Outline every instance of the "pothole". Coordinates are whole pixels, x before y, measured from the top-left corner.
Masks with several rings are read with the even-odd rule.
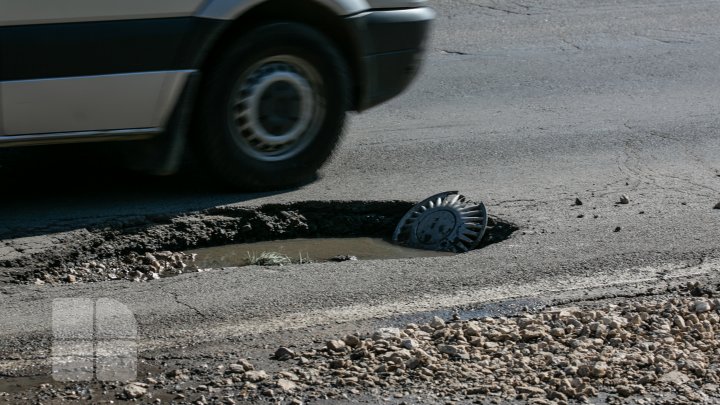
[[[286,204],[272,204],[259,207],[222,207],[181,215],[157,215],[136,217],[113,221],[95,227],[56,236],[53,243],[46,248],[17,256],[10,260],[0,261],[0,276],[13,282],[43,284],[89,282],[121,279],[143,281],[190,272],[196,272],[203,268],[202,263],[193,263],[193,255],[186,253],[200,249],[273,241],[284,241],[287,245],[288,256],[299,258],[300,254],[309,256],[312,261],[346,255],[379,259],[441,255],[437,252],[413,251],[411,255],[403,248],[387,245],[399,220],[415,204],[403,201],[363,202],[345,202],[323,201]],[[517,228],[513,223],[489,216],[487,229],[478,248],[506,240]],[[343,244],[353,245],[353,249],[369,249],[367,255],[360,250],[355,253]],[[240,256],[247,256],[248,248],[235,249]],[[287,242],[292,239],[313,240],[306,242]],[[321,252],[312,252],[310,246],[318,246]],[[255,247],[250,251],[262,252],[265,248]],[[293,243],[305,244],[299,250]],[[390,249],[391,253],[381,253],[384,248]]]

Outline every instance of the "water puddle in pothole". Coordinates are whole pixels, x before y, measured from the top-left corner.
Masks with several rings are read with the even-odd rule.
[[[413,249],[393,244],[381,238],[357,237],[359,238],[333,238],[297,239],[260,242],[256,243],[228,245],[199,249],[188,252],[197,255],[195,264],[200,268],[210,268],[244,266],[251,264],[267,265],[272,263],[273,252],[282,256],[276,260],[286,261],[281,264],[336,261],[344,261],[354,256],[357,260],[401,259],[408,258],[452,256],[456,253],[441,252]],[[265,256],[268,260],[264,262],[259,259]]]

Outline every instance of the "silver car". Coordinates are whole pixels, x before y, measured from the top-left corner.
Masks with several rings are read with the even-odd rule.
[[[138,165],[160,173],[174,172],[187,152],[193,153],[214,177],[246,189],[269,189],[298,184],[313,176],[331,154],[341,136],[347,111],[362,111],[400,94],[415,77],[434,12],[421,0],[0,0],[0,147],[87,142],[144,140],[144,155],[137,154]]]

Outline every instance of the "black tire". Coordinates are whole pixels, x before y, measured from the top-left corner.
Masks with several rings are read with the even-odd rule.
[[[330,156],[342,136],[346,114],[350,106],[350,81],[347,63],[330,41],[319,32],[305,25],[294,23],[273,23],[255,29],[235,41],[225,52],[218,62],[206,72],[200,92],[194,140],[202,163],[217,179],[248,191],[272,190],[302,184],[314,178],[318,170]],[[298,136],[298,140],[278,146],[272,142],[286,137]],[[281,75],[289,78],[287,83],[278,83],[283,81]],[[308,119],[307,129],[300,130]],[[268,128],[275,128],[277,135]]]

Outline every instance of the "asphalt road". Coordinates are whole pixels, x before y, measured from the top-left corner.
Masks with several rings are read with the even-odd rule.
[[[634,294],[674,279],[709,276],[720,268],[720,210],[712,209],[720,200],[720,25],[720,3],[713,1],[526,1],[436,0],[433,4],[439,15],[423,74],[408,92],[388,104],[352,118],[345,141],[319,181],[297,190],[263,195],[227,194],[204,189],[195,178],[153,179],[108,174],[104,179],[76,174],[66,178],[40,176],[32,193],[8,188],[0,198],[0,228],[26,231],[31,239],[5,241],[5,253],[20,245],[40,248],[56,241],[58,232],[71,232],[108,219],[165,212],[185,213],[220,205],[246,205],[313,200],[421,200],[432,194],[453,189],[487,204],[490,213],[519,225],[522,229],[506,242],[458,257],[311,265],[274,270],[260,268],[188,275],[144,284],[118,282],[70,286],[0,286],[0,335],[48,334],[50,300],[63,297],[111,297],[128,305],[137,317],[143,349],[166,348],[182,343],[219,341],[250,334],[342,323],[351,330],[366,320],[518,297],[573,298],[605,292]],[[10,180],[21,174],[5,168],[0,175]],[[629,205],[615,204],[623,193],[630,197]],[[573,207],[576,196],[585,204]]]

